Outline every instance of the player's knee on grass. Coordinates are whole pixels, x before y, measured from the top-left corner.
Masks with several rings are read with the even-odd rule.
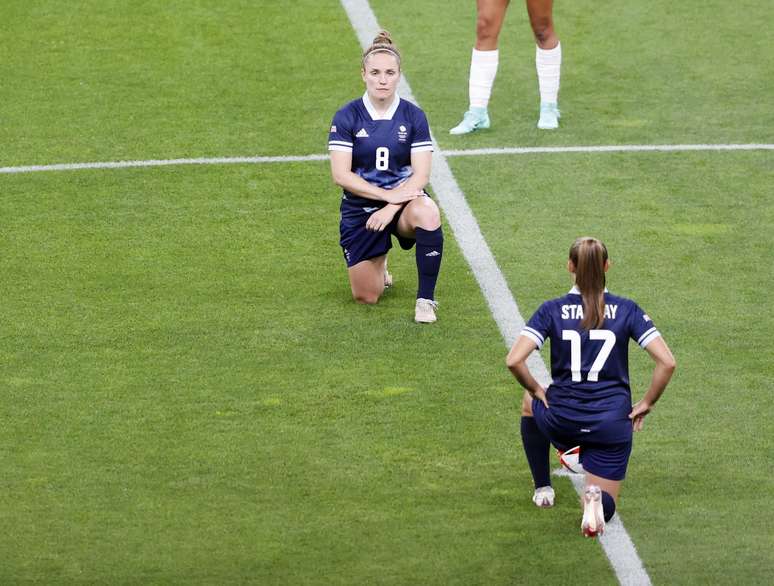
[[[372,305],[377,303],[380,297],[378,294],[367,292],[353,292],[353,297],[356,302],[361,304],[365,304]]]

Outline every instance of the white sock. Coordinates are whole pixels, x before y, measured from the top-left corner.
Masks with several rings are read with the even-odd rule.
[[[554,103],[558,103],[558,94],[560,83],[560,72],[562,56],[560,42],[554,49],[544,50],[536,46],[536,65],[541,103],[545,102]]]
[[[474,48],[472,52],[469,81],[469,91],[470,107],[487,108],[498,66],[499,58],[499,50],[487,51],[479,51]]]

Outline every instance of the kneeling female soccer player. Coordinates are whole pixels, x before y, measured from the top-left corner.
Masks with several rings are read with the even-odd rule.
[[[424,190],[429,180],[432,156],[432,142],[426,116],[420,108],[401,98],[396,93],[401,71],[401,57],[387,32],[382,31],[363,54],[360,71],[367,90],[362,97],[348,103],[335,114],[329,134],[329,147],[333,181],[344,189],[341,203],[340,242],[347,265],[352,295],[357,302],[375,304],[392,280],[386,268],[387,254],[392,246],[392,234],[404,249],[416,248],[418,286],[414,318],[419,324],[436,322],[435,288],[443,254],[443,237],[439,208]]]
[[[608,293],[605,284],[605,274],[609,268],[608,253],[603,243],[593,238],[578,238],[571,247],[567,267],[574,277],[574,286],[567,295],[543,303],[524,328],[507,356],[507,366],[526,390],[523,401],[521,430],[524,447],[536,487],[533,501],[539,506],[552,506],[554,498],[549,471],[549,440],[561,451],[580,444],[581,461],[586,475],[581,528],[584,535],[592,537],[603,533],[606,522],[612,518],[632,448],[632,432],[642,430],[644,420],[664,391],[675,369],[675,359],[651,319],[634,301]],[[642,400],[632,405],[628,369],[628,344],[630,338],[647,351],[655,363],[650,384]],[[553,381],[546,390],[531,376],[525,360],[533,350],[541,348],[546,339],[551,339],[551,369]]]

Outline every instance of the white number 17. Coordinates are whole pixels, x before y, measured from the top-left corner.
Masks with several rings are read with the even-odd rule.
[[[616,342],[616,337],[613,331],[607,330],[589,330],[589,338],[592,340],[604,340],[603,345],[595,359],[588,373],[587,380],[594,382],[598,381],[599,374],[610,354]],[[581,338],[579,333],[574,330],[562,330],[562,339],[570,342],[571,348],[571,370],[573,383],[582,381],[581,372]]]

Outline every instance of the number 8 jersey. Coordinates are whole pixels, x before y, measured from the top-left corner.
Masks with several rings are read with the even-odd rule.
[[[550,387],[549,406],[577,407],[589,402],[618,403],[624,400],[628,406],[631,400],[628,367],[628,345],[630,337],[643,348],[660,335],[649,316],[631,300],[604,292],[605,318],[601,328],[588,330],[581,329],[580,322],[583,317],[583,306],[580,291],[574,287],[565,297],[544,302],[522,330],[521,335],[529,337],[540,349],[547,338],[551,338],[551,370],[553,381]]]
[[[383,116],[378,115],[366,93],[363,97],[350,102],[337,112],[333,119],[329,135],[328,151],[343,151],[352,153],[352,171],[373,185],[386,189],[392,189],[412,175],[411,152],[432,151],[432,145],[428,123],[424,112],[413,104],[396,96],[392,105]],[[345,190],[343,196],[349,203],[363,207],[384,206],[386,202],[379,202],[352,194]]]

